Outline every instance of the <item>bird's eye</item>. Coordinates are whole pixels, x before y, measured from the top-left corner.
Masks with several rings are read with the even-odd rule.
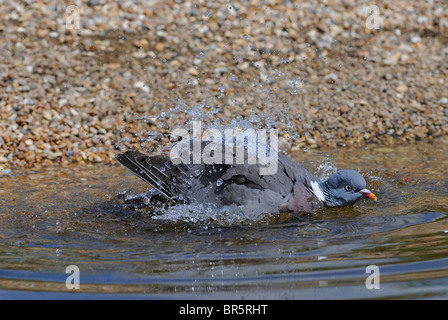
[[[348,191],[352,190],[352,187],[349,185],[345,185],[345,187],[344,187],[346,191]]]

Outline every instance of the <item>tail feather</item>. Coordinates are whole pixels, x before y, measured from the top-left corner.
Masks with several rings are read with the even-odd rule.
[[[150,157],[142,154],[136,151],[129,151],[125,153],[117,155],[117,160],[129,170],[141,179],[157,190],[168,199],[175,201],[180,190],[170,181],[170,177],[164,173],[158,168],[156,167],[157,163],[151,164],[151,162],[158,162],[162,161],[166,163],[166,159],[157,159],[157,157]]]

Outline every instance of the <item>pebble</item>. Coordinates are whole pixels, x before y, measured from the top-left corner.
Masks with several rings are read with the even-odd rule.
[[[331,84],[335,83],[338,79],[338,78],[337,74],[333,73],[326,75],[325,78],[324,78],[327,83],[331,83]]]
[[[146,83],[142,81],[138,81],[134,83],[134,88],[138,88],[147,93],[151,92],[150,91],[150,88],[145,84]]]
[[[407,86],[403,84],[404,85],[399,85],[396,89],[397,92],[404,93],[408,91],[408,87]]]
[[[199,75],[199,71],[196,69],[192,67],[187,70],[189,73],[190,74],[194,76],[195,76]]]
[[[42,113],[43,118],[49,121],[53,120],[52,119],[52,114],[51,110],[44,110]]]
[[[398,62],[401,56],[401,54],[400,52],[396,52],[396,53],[390,55],[385,59],[383,60],[383,64],[386,65],[390,66],[391,65],[396,65]]]

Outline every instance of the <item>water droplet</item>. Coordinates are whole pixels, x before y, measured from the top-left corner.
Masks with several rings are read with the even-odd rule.
[[[235,74],[231,73],[230,72],[229,79],[231,81],[238,81],[238,78]]]

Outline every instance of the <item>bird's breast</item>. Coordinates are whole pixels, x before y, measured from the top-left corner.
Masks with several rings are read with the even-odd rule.
[[[322,206],[322,202],[303,184],[299,184],[294,187],[294,191],[293,195],[287,205],[287,209],[294,212],[312,213]]]

